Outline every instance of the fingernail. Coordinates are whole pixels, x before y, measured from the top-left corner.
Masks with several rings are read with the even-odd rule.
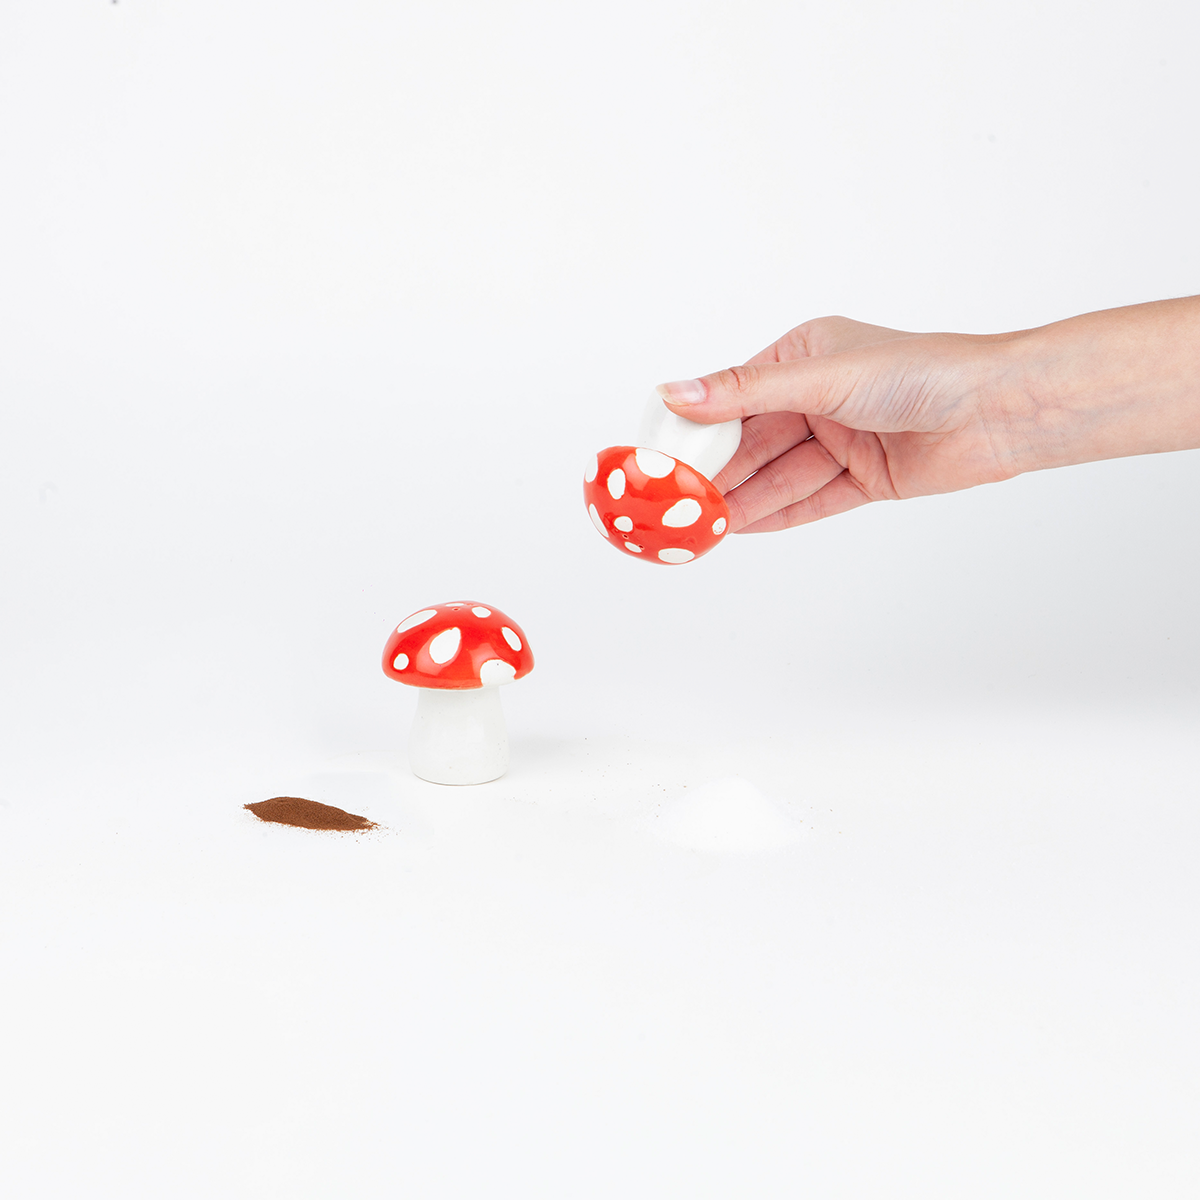
[[[660,384],[655,390],[669,403],[678,406],[687,406],[702,403],[706,398],[706,389],[702,380],[697,379]]]

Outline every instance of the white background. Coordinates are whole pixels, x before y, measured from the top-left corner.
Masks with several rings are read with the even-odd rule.
[[[594,534],[579,499],[582,465],[598,447],[629,440],[651,385],[741,361],[803,319],[834,312],[901,328],[994,331],[1196,290],[1200,17],[1188,2],[767,4],[312,3],[3,0],[0,30],[0,1190],[13,1196],[1192,1197],[1200,1185],[1197,748],[1200,467],[1195,453],[1084,466],[951,496],[869,508],[786,534],[734,539],[696,565],[662,570],[619,557]],[[530,635],[538,669],[505,693],[514,756],[508,778],[480,789],[439,789],[408,776],[402,752],[415,698],[378,669],[389,628],[415,608],[456,597],[498,604]],[[697,788],[750,783],[796,835],[776,851],[693,850],[670,839]],[[364,837],[262,826],[241,805],[287,792],[367,813],[386,828]]]

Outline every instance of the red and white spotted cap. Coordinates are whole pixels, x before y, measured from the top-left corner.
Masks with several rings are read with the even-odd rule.
[[[396,681],[422,688],[462,690],[508,684],[530,673],[535,662],[522,629],[505,614],[492,606],[472,601],[457,601],[434,605],[411,614],[397,626],[386,643],[382,664],[385,675]]]
[[[644,561],[673,565],[689,562],[708,552],[722,540],[729,526],[729,510],[723,497],[705,476],[684,462],[656,450],[619,445],[600,452],[586,468],[583,496],[591,519],[598,531],[613,545]]]

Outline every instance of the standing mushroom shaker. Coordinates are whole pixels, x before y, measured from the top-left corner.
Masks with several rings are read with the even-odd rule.
[[[657,393],[648,400],[639,432],[640,446],[613,446],[595,456],[585,472],[584,495],[591,521],[606,540],[640,560],[675,565],[695,560],[718,544],[728,529],[729,513],[723,497],[711,481],[732,458],[742,439],[740,419],[706,426],[683,418],[667,409]]]
[[[509,757],[506,727],[498,687],[527,675],[535,663],[522,629],[495,607],[471,601],[440,603],[416,612],[400,623],[386,642],[382,670],[391,679],[421,689],[409,744],[409,761],[415,775],[430,782],[455,785],[484,783],[501,777],[507,769]]]

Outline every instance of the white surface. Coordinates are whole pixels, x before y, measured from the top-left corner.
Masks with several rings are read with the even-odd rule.
[[[655,391],[645,403],[638,433],[637,445],[664,453],[684,462],[711,481],[732,458],[741,441],[741,420],[705,425],[684,418],[666,408],[660,396]]]
[[[614,437],[647,385],[740,362],[804,318],[835,312],[907,328],[1006,329],[1196,288],[1194,115],[1200,106],[1195,5],[1147,4],[552,5],[231,3],[164,6],[9,3],[0,17],[0,750],[0,1193],[21,1197],[853,1197],[1192,1197],[1197,1193],[1200,627],[1197,455],[1098,464],[952,496],[863,510],[778,537],[736,538],[680,573],[623,562],[586,533],[577,467]],[[535,673],[504,695],[514,750],[509,775],[480,789],[434,788],[404,768],[414,694],[383,677],[378,656],[396,621],[434,596],[479,596],[518,616],[538,659]],[[696,790],[741,777],[800,829],[792,846],[760,852],[682,849],[662,822]],[[308,795],[382,821],[379,834],[328,836],[258,824],[240,805],[278,794]]]
[[[438,788],[413,779],[397,754],[103,770],[71,794],[35,787],[0,811],[0,869],[6,890],[6,1026],[2,1061],[6,1180],[13,1195],[396,1195],[611,1195],[792,1196],[796,1194],[937,1196],[1186,1195],[1193,1190],[1197,1071],[1197,806],[1179,785],[1196,770],[1191,726],[1177,720],[942,718],[858,718],[851,730],[813,724],[802,738],[685,740],[517,736],[506,779],[477,789]],[[681,850],[656,828],[690,792],[741,772],[801,830],[793,846],[764,853]],[[371,835],[323,835],[259,824],[237,806],[278,791],[309,796],[368,815],[387,827]]]
[[[665,840],[683,848],[715,853],[752,853],[779,850],[798,840],[799,828],[773,800],[765,795],[748,780],[736,776],[712,781],[675,801],[658,823],[658,833]]]

